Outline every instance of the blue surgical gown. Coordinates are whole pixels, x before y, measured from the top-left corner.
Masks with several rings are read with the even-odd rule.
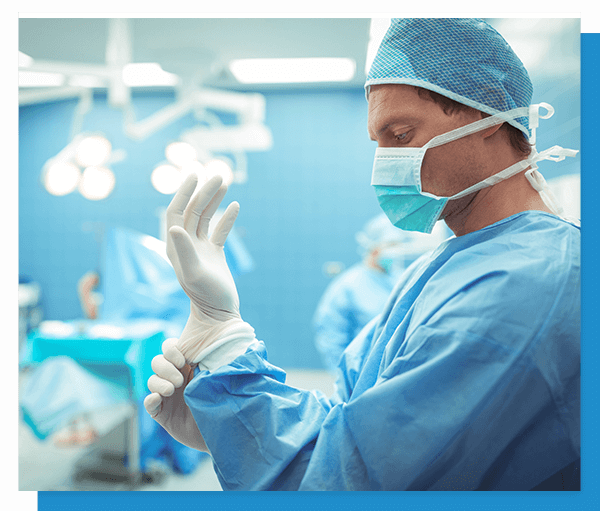
[[[390,275],[369,267],[362,262],[351,267],[333,280],[326,290],[318,304],[313,320],[315,331],[315,344],[327,368],[331,371],[335,371],[344,350],[368,322],[381,312],[399,275]]]
[[[286,385],[284,372],[267,361],[264,344],[257,343],[234,361],[212,372],[198,371],[183,395],[209,447],[219,481],[225,490],[529,490],[580,458],[579,388],[580,384],[580,229],[548,213],[522,212],[478,231],[444,241],[436,250],[409,267],[395,288],[381,315],[369,323],[346,349],[340,362],[336,391],[329,399],[320,392],[299,390]]]

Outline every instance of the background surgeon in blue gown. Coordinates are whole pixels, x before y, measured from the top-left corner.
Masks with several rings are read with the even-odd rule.
[[[381,207],[395,227],[428,233],[442,219],[455,234],[404,272],[381,314],[369,323],[344,351],[337,372],[336,390],[331,397],[285,385],[285,372],[269,363],[265,343],[256,339],[253,328],[241,318],[238,295],[221,249],[240,207],[232,202],[209,238],[208,225],[226,191],[219,177],[207,182],[197,193],[193,176],[184,182],[168,209],[169,238],[166,249],[191,304],[191,315],[179,339],[168,339],[154,361],[145,408],[179,442],[209,452],[224,490],[493,490],[578,489],[580,446],[580,230],[578,223],[564,218],[537,168],[537,161],[575,156],[576,152],[556,146],[538,151],[532,144],[540,106],[531,107],[532,85],[524,66],[500,34],[480,19],[393,19],[367,77],[369,135],[377,144],[371,182]]]
[[[313,326],[315,330],[315,344],[327,369],[334,373],[344,350],[368,322],[381,312],[393,288],[403,271],[422,254],[436,247],[443,239],[446,231],[441,223],[436,226],[435,232],[430,235],[403,231],[393,226],[384,213],[369,220],[360,232],[355,235],[362,260],[336,276],[326,289],[319,302],[313,318]]]

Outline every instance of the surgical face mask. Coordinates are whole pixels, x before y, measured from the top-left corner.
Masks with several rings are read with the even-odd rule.
[[[550,105],[544,103],[528,108],[519,108],[483,119],[435,137],[422,147],[416,148],[377,148],[371,182],[374,187],[380,206],[394,225],[403,230],[430,233],[448,201],[464,197],[486,187],[492,186],[532,166],[526,175],[532,186],[536,189],[549,207],[559,215],[558,207],[552,198],[544,179],[537,171],[536,162],[545,159],[560,161],[566,156],[574,156],[578,152],[557,146],[538,154],[534,148],[529,157],[458,193],[448,197],[442,197],[422,191],[421,174],[422,162],[427,149],[442,145],[514,118],[530,115],[530,126],[536,126],[539,118],[548,118],[555,112]],[[548,114],[542,117],[538,113],[540,105],[548,110]],[[532,137],[535,141],[535,131]]]

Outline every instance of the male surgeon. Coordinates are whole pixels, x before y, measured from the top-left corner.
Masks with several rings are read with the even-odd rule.
[[[180,339],[167,340],[154,362],[145,408],[177,441],[210,453],[222,488],[229,490],[499,490],[578,489],[580,355],[580,230],[577,223],[564,219],[535,164],[544,159],[558,161],[577,152],[555,146],[539,153],[533,144],[539,119],[551,115],[550,105],[531,106],[532,85],[525,68],[504,39],[481,19],[393,19],[367,77],[368,131],[377,146],[371,181],[383,211],[397,228],[428,233],[442,219],[455,234],[403,273],[385,307],[345,349],[338,364],[336,393],[331,397],[286,386],[284,372],[267,361],[265,346],[239,314],[239,297],[223,256],[223,245],[240,207],[232,202],[209,239],[207,225],[226,191],[219,178],[212,179],[195,194],[196,178],[188,177],[168,208],[169,238],[168,253],[181,284],[191,300],[191,315]]]

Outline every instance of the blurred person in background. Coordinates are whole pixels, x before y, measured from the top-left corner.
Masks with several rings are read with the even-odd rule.
[[[326,289],[317,307],[313,320],[313,325],[315,332],[315,344],[327,369],[333,374],[345,349],[367,323],[381,312],[393,288],[402,272],[420,255],[434,248],[443,240],[443,229],[438,229],[430,236],[420,233],[405,232],[392,225],[385,214],[381,214],[368,221],[361,231],[356,234],[359,254],[362,260],[336,276]]]

